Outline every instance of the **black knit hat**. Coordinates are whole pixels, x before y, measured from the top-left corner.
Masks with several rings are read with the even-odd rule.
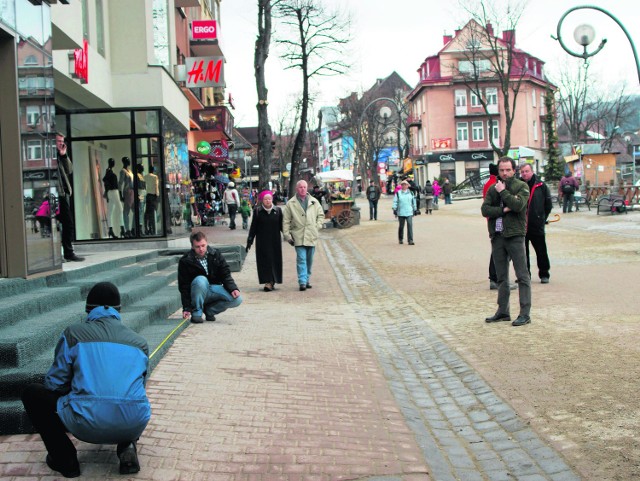
[[[109,282],[101,282],[94,285],[87,296],[86,305],[86,312],[88,313],[95,308],[99,306],[108,306],[120,311],[121,305],[120,293],[115,285]]]

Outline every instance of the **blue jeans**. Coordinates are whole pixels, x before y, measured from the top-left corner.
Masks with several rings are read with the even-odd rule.
[[[312,271],[313,257],[314,257],[315,247],[309,246],[296,246],[296,264],[299,286],[306,286],[309,282]]]
[[[452,204],[451,194],[446,195],[445,193],[445,204]]]
[[[374,219],[377,220],[377,208],[378,200],[373,200],[369,199],[370,219],[370,220]]]
[[[206,276],[198,276],[191,282],[191,298],[194,309],[191,316],[202,317],[203,309],[207,316],[214,316],[228,309],[239,306],[242,302],[241,296],[234,299],[228,291],[221,285],[210,285]]]

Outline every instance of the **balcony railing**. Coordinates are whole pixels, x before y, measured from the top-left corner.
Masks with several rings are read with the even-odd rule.
[[[407,119],[407,126],[409,127],[416,126],[421,127],[422,123],[421,117],[417,116],[408,116]]]

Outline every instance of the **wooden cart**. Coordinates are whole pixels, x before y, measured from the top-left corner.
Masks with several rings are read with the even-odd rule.
[[[355,224],[355,214],[351,209],[355,201],[351,199],[345,200],[339,200],[331,199],[329,213],[329,218],[333,221],[335,226],[339,228],[348,228]]]

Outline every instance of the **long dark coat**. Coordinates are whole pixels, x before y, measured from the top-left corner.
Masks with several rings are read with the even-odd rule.
[[[269,214],[260,204],[254,211],[248,237],[248,244],[252,245],[255,239],[256,243],[255,250],[259,283],[265,283],[274,282],[278,284],[282,284],[283,261],[282,254],[282,241],[281,234],[283,226],[283,216],[282,211],[279,207],[274,206]]]

